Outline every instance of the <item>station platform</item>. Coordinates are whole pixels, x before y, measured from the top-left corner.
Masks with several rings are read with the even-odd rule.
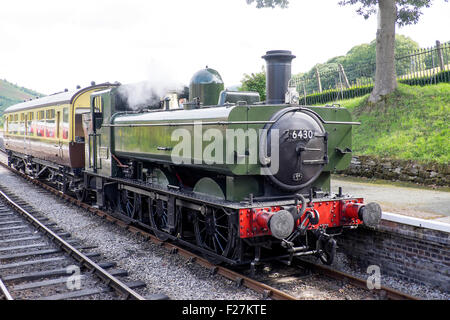
[[[411,225],[448,232],[450,232],[450,192],[449,188],[445,188],[434,190],[428,187],[423,187],[405,183],[391,183],[388,181],[367,179],[337,175],[333,175],[331,181],[331,188],[332,192],[337,192],[339,187],[343,187],[343,193],[358,196],[364,197],[366,203],[371,202],[377,202],[381,206],[383,213],[382,218],[388,220]]]

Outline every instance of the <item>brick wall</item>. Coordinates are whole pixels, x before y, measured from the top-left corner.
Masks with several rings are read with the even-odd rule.
[[[390,221],[382,220],[381,224],[375,229],[370,229],[366,227],[345,231],[341,237],[337,237],[339,250],[345,253],[351,263],[355,263],[359,266],[365,268],[370,265],[379,265],[382,275],[384,274],[437,288],[450,293],[450,234],[446,232],[407,225]]]

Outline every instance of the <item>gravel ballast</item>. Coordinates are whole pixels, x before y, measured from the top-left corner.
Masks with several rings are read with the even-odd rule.
[[[203,300],[253,300],[262,299],[262,295],[244,287],[236,288],[235,283],[218,275],[211,275],[210,270],[190,262],[188,260],[175,254],[171,254],[165,249],[104,220],[90,213],[83,209],[72,206],[53,195],[38,192],[39,188],[19,177],[15,176],[4,168],[0,168],[0,184],[12,191],[57,224],[66,231],[71,233],[73,237],[82,241],[84,245],[98,246],[95,251],[101,253],[104,261],[117,263],[117,268],[128,270],[130,280],[139,280],[146,283],[147,287],[141,294],[145,296],[156,294],[166,294],[170,299]]]
[[[83,244],[97,246],[95,251],[101,253],[103,257],[102,261],[117,262],[117,268],[128,270],[130,279],[143,281],[148,285],[144,291],[140,291],[141,295],[166,294],[170,299],[203,300],[253,300],[262,299],[261,295],[245,287],[237,288],[235,283],[219,275],[212,275],[209,270],[175,254],[169,254],[168,250],[146,240],[141,236],[133,234],[90,213],[83,209],[71,206],[66,202],[50,194],[43,193],[41,189],[0,167],[0,184],[12,190],[15,194],[31,204],[66,231],[71,233],[73,237],[81,240]],[[450,295],[435,289],[398,280],[391,277],[382,277],[382,284],[425,299],[449,299]],[[292,288],[282,287],[301,299],[357,299],[357,294],[362,299],[371,299],[370,295],[357,293],[337,295],[330,295],[319,292],[306,295],[300,283],[292,284]],[[362,278],[367,278],[368,274],[361,270],[356,269],[346,260],[344,255],[339,253],[332,267],[355,275]]]

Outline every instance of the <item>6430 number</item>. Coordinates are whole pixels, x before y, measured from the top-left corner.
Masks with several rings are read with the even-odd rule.
[[[314,130],[304,129],[299,129],[295,130],[289,130],[288,135],[289,139],[294,140],[309,140],[313,138],[314,136]]]

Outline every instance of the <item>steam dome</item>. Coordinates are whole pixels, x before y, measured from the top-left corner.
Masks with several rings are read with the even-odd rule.
[[[192,101],[196,98],[199,98],[201,103],[204,105],[217,105],[220,93],[224,88],[224,84],[222,79],[219,73],[215,70],[207,67],[195,73],[191,79],[189,87],[189,100]]]

